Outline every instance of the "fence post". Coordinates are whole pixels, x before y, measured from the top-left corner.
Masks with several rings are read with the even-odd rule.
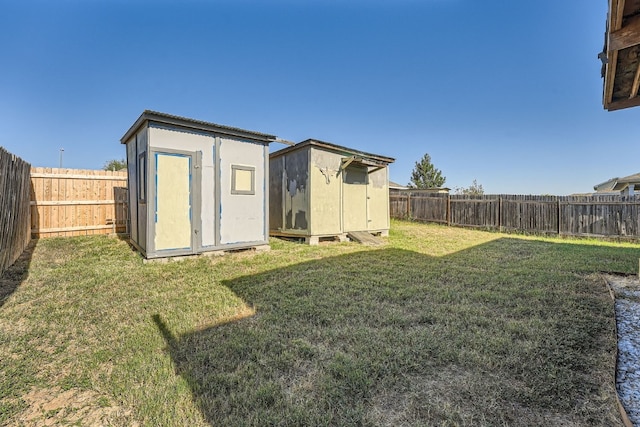
[[[499,198],[498,221],[498,231],[501,232],[502,232],[502,215],[503,201],[501,195]]]
[[[407,201],[406,218],[407,220],[411,219],[411,207],[410,209],[411,194],[409,193],[407,193]]]
[[[558,236],[562,235],[561,234],[561,203],[559,198],[558,197],[557,204],[557,211],[558,211],[557,216],[558,226],[557,224]]]
[[[449,194],[447,194],[447,219],[446,217],[447,222],[447,226],[450,226],[451,224],[451,195]]]

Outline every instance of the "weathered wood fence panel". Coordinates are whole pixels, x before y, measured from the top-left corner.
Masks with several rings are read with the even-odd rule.
[[[121,233],[126,232],[128,215],[127,196],[127,171],[111,171],[47,168],[36,167],[31,169],[31,232],[34,237],[41,238],[45,237]]]
[[[409,206],[410,200],[410,196],[397,196],[390,192],[390,216],[393,218],[404,219],[408,219],[411,211]]]
[[[0,147],[0,275],[8,267],[12,265],[29,244],[30,238],[30,211],[29,206],[30,184],[29,175],[31,166],[23,160]]]
[[[474,227],[497,228],[500,226],[500,202],[499,198],[489,197],[475,198],[471,196],[450,197],[450,202],[451,210],[449,223],[452,225],[457,225],[469,227]]]
[[[424,221],[448,223],[449,214],[448,194],[438,193],[418,190],[410,193],[406,192],[401,193],[392,191],[390,193],[390,216],[394,218],[403,219],[412,219]],[[420,212],[420,217],[412,217],[413,212]]]
[[[517,231],[537,233],[558,233],[558,202],[555,196],[504,195],[503,195],[493,197],[498,197],[501,204],[500,227],[507,231]]]
[[[411,217],[410,212],[422,212],[420,219],[421,221],[448,223],[448,200],[446,195],[433,194],[431,195],[427,195],[411,198],[410,203],[408,217]]]
[[[632,238],[640,238],[640,196],[545,196],[523,195],[483,195],[479,196],[438,194],[409,191],[395,191],[390,193],[391,216],[396,218],[445,223],[451,225],[497,229],[509,231],[577,236],[590,236]]]
[[[638,222],[638,207],[640,203],[640,199],[627,197],[623,201],[605,201],[601,200],[589,201],[563,201],[559,202],[561,219],[560,234],[592,236],[640,237],[640,228]]]

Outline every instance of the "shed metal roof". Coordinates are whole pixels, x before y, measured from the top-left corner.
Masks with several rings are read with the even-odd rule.
[[[188,129],[211,132],[232,136],[234,136],[267,143],[272,142],[276,140],[276,136],[259,132],[252,131],[239,128],[226,126],[208,122],[149,110],[145,110],[136,121],[123,136],[120,140],[124,145],[145,123],[154,123],[166,125],[170,125]]]
[[[277,151],[270,154],[270,158],[275,158],[292,151],[300,149],[304,147],[313,146],[337,153],[346,157],[350,157],[355,156],[361,158],[366,161],[372,162],[378,165],[386,166],[396,160],[393,158],[379,155],[353,149],[335,144],[313,139],[308,139],[289,147]]]

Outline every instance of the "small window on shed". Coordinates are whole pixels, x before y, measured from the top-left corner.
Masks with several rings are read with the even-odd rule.
[[[146,203],[146,153],[142,152],[138,157],[137,185],[138,195],[138,199],[139,203]]]
[[[344,182],[347,184],[354,184],[367,185],[367,168],[358,166],[350,166],[343,170],[344,176]]]
[[[246,166],[232,165],[231,169],[232,171],[231,194],[246,195],[255,195],[255,167]]]

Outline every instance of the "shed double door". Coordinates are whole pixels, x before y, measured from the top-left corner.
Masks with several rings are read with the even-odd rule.
[[[196,206],[194,206],[194,194],[198,194],[199,182],[195,173],[196,153],[170,150],[166,152],[154,152],[155,205],[153,242],[155,251],[170,255],[193,254],[198,246],[198,225],[194,218],[194,213]]]

